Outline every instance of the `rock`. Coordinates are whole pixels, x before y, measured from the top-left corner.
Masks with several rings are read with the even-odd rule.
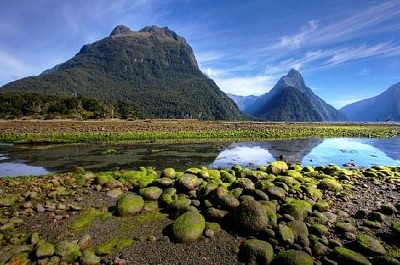
[[[342,222],[337,222],[335,226],[336,231],[343,234],[347,232],[354,234],[357,232],[357,228],[355,227],[350,223]]]
[[[206,213],[209,218],[213,220],[220,220],[224,218],[230,212],[223,210],[212,207],[208,207],[210,208],[207,208]]]
[[[255,184],[248,178],[237,178],[233,184],[232,182],[232,187],[237,188],[241,188],[245,190],[247,189],[248,190],[255,189]]]
[[[271,186],[266,189],[266,193],[268,194],[271,199],[275,199],[283,201],[286,197],[286,191],[282,188],[274,186]]]
[[[40,239],[39,233],[35,232],[33,233],[32,234],[30,238],[30,243],[33,245],[37,245],[39,243]]]
[[[273,249],[270,243],[261,240],[255,239],[249,239],[244,241],[240,247],[239,255],[239,259],[243,261],[245,264],[256,265],[260,264],[261,265],[267,265],[271,263],[273,256]]]
[[[251,189],[249,190],[247,189],[243,191],[243,194],[252,196],[255,200],[258,200],[269,201],[269,199],[268,195],[264,192],[258,189]]]
[[[277,254],[275,256],[271,264],[274,265],[313,265],[313,259],[310,255],[303,251],[290,249],[290,250],[281,251]]]
[[[113,190],[111,189],[123,188],[124,186],[121,182],[112,178],[112,179],[107,182],[106,182],[104,186],[107,188]]]
[[[61,260],[71,263],[73,262],[82,255],[78,244],[66,241],[61,241],[56,244],[55,251],[56,255],[61,257]]]
[[[82,255],[80,259],[81,263],[79,264],[84,265],[100,265],[100,261],[101,261],[100,257],[96,256],[94,252],[91,250],[85,250]]]
[[[11,222],[7,222],[9,223],[5,223],[4,225],[0,226],[0,232],[12,231],[15,227],[15,224]]]
[[[309,237],[308,239],[309,232],[306,223],[305,223],[301,221],[296,220],[292,221],[287,224],[288,226],[292,231],[293,232],[295,241],[299,242],[304,246],[309,246]]]
[[[302,221],[304,220],[306,216],[312,212],[312,208],[311,204],[307,201],[303,200],[297,200],[292,198],[288,198],[281,208],[281,213],[284,214],[288,214],[292,216],[297,220]]]
[[[215,233],[213,230],[209,229],[205,229],[204,234],[206,237],[210,238],[214,237]]]
[[[39,203],[35,205],[37,206],[35,207],[37,212],[40,213],[46,212],[45,211],[45,209],[43,205]]]
[[[275,175],[279,175],[284,174],[288,172],[288,166],[286,162],[282,161],[273,161],[267,168],[267,173],[271,173]]]
[[[285,244],[289,245],[293,245],[294,244],[295,236],[292,230],[285,224],[279,224],[278,229],[277,235],[278,235],[280,240]]]
[[[144,205],[144,201],[142,197],[137,195],[131,194],[125,194],[118,199],[116,206],[116,214],[120,216],[125,216],[134,214],[138,213],[143,209]]]
[[[343,247],[335,247],[333,253],[334,259],[340,263],[338,264],[355,265],[372,265],[370,261],[361,254]]]
[[[393,222],[391,225],[391,228],[394,233],[396,236],[400,236],[400,221],[395,221],[397,222]]]
[[[317,241],[313,243],[312,250],[313,255],[318,256],[323,256],[327,254],[329,250],[329,248],[325,245],[320,242]]]
[[[334,179],[328,178],[324,178],[318,183],[317,187],[320,189],[324,190],[328,190],[336,192],[342,191],[343,189],[342,185],[337,181]]]
[[[182,178],[178,179],[176,183],[178,187],[179,187],[187,191],[193,190],[200,186],[200,185],[202,182],[203,181],[196,176],[196,175],[189,173],[185,173]]]
[[[53,255],[55,251],[55,248],[53,244],[46,242],[42,242],[44,243],[40,243],[37,248],[35,254],[36,258],[41,258],[54,256]]]
[[[147,187],[139,190],[139,195],[143,197],[146,200],[158,200],[161,195],[163,192],[164,191],[160,188],[156,187]]]
[[[17,195],[11,194],[9,195],[5,196],[7,197],[0,198],[0,207],[14,207],[16,203],[16,201],[18,197]]]
[[[205,219],[200,213],[191,211],[185,213],[180,216],[172,223],[171,230],[172,235],[175,240],[180,243],[189,243],[197,241],[202,235],[205,228]]]
[[[388,204],[382,205],[380,210],[382,211],[380,212],[386,215],[392,215],[397,212],[397,210],[395,206],[393,204],[389,203]]]
[[[218,200],[223,209],[234,211],[240,204],[239,200],[237,199],[232,195],[224,195]]]
[[[369,212],[368,209],[360,209],[355,213],[354,218],[359,219],[363,219],[367,218]]]
[[[372,221],[376,221],[383,222],[385,220],[385,216],[381,213],[379,212],[373,211],[368,214],[368,219]]]
[[[175,170],[172,168],[167,168],[163,169],[163,170],[161,174],[162,177],[170,178],[171,179],[175,178],[176,174]]]
[[[399,261],[395,258],[390,257],[386,256],[377,256],[372,259],[372,264],[377,265],[400,265],[400,261]]]
[[[312,224],[309,229],[310,233],[320,237],[328,233],[329,231],[329,229],[325,226],[321,224]]]
[[[374,256],[383,255],[387,254],[385,249],[380,242],[380,241],[368,235],[361,233],[359,233],[356,238],[357,239],[356,244],[357,250],[361,253],[368,256]]]
[[[87,235],[82,236],[80,240],[78,242],[79,248],[82,250],[84,250],[90,247],[91,239],[92,239],[90,235],[89,234],[85,234]]]
[[[124,191],[120,189],[114,189],[110,190],[106,192],[106,196],[112,198],[116,199],[120,197],[124,194]]]
[[[237,228],[241,231],[246,232],[251,234],[260,232],[266,229],[268,224],[268,217],[266,212],[263,206],[258,202],[252,199],[244,199],[234,213],[234,221]]]
[[[219,233],[221,230],[221,225],[220,227],[219,223],[210,222],[206,222],[205,229],[206,230],[212,230],[214,233],[215,234]]]

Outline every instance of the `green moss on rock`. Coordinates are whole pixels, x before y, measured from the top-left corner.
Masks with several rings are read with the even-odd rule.
[[[172,224],[171,228],[171,232],[173,237],[177,242],[184,243],[189,243],[197,241],[202,235],[206,225],[204,217],[198,212],[189,211],[183,214],[176,219]]]
[[[120,197],[117,202],[116,207],[116,214],[120,216],[125,216],[134,214],[138,213],[143,209],[144,205],[144,201],[142,197],[138,195],[130,194],[125,194]]]
[[[343,190],[343,188],[341,184],[337,181],[334,179],[328,178],[324,178],[318,183],[317,187],[320,189],[326,190],[330,190],[335,192],[339,192]]]
[[[299,200],[291,198],[288,198],[281,208],[281,213],[284,214],[288,214],[292,216],[297,220],[303,221],[306,216],[312,212],[312,207],[310,203],[304,200]]]
[[[275,175],[280,175],[284,174],[288,172],[288,166],[286,162],[282,161],[273,161],[267,168],[267,173],[271,173]]]
[[[270,243],[261,240],[255,239],[248,239],[243,242],[240,248],[239,254],[239,258],[246,264],[253,265],[267,265],[271,263],[273,256],[273,249]]]
[[[256,233],[264,230],[268,225],[268,218],[267,214],[263,205],[256,201],[252,199],[246,199],[241,203],[234,213],[234,221],[236,226],[242,231],[250,233]]]
[[[82,255],[78,244],[66,241],[61,241],[56,244],[55,251],[56,255],[61,257],[61,260],[71,263],[73,262]]]
[[[280,251],[274,258],[271,264],[274,265],[312,265],[313,263],[313,259],[310,255],[303,251],[290,249],[291,250]]]
[[[359,250],[359,251],[365,255],[370,256],[385,255],[386,251],[382,244],[381,245],[380,241],[368,235],[361,233],[359,233],[356,238],[356,243]]]
[[[333,254],[334,259],[340,264],[357,265],[372,265],[372,263],[360,253],[353,251],[344,247],[335,247]]]

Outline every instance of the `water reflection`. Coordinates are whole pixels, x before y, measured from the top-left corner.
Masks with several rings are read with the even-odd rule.
[[[352,163],[356,166],[370,166],[376,164],[394,166],[400,166],[400,138],[375,139],[334,138],[332,139],[305,139],[243,142],[234,143],[162,144],[135,144],[101,145],[86,144],[43,146],[0,145],[0,176],[39,175],[54,172],[68,171],[78,166],[94,171],[108,170],[113,168],[130,169],[142,166],[151,166],[161,169],[167,167],[173,167],[180,170],[195,166],[208,166],[214,168],[226,168],[236,164],[248,167],[254,167],[267,164],[283,155],[287,161],[300,163],[304,165],[326,165],[332,163],[340,165],[347,163]],[[114,155],[105,155],[101,153],[111,147],[118,152]]]

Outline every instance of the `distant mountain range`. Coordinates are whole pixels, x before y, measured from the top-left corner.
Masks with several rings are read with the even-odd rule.
[[[112,31],[110,36],[90,44],[84,45],[78,53],[71,59],[50,69],[45,71],[39,76],[25,78],[6,84],[1,88],[0,92],[37,93],[45,95],[91,98],[104,102],[114,103],[123,102],[131,105],[142,112],[142,117],[153,118],[182,118],[186,117],[215,120],[232,120],[243,119],[243,115],[235,104],[214,82],[201,72],[191,48],[185,39],[166,27],[161,28],[154,26],[146,27],[136,33],[125,26],[118,26]]]
[[[340,110],[347,115],[350,121],[369,121],[373,122],[380,121],[400,121],[400,83],[396,83],[398,84],[393,85],[381,94],[371,98],[366,99],[347,105]]]
[[[227,96],[231,98],[236,104],[241,111],[243,111],[255,102],[258,98],[258,96],[251,95],[247,96],[234,95],[234,94],[227,93]]]
[[[288,72],[287,76],[283,76],[271,90],[271,91],[257,98],[253,103],[248,105],[244,110],[244,112],[259,119],[275,121],[342,121],[346,120],[345,115],[340,112],[313,93],[311,89],[307,87],[301,74],[297,71],[293,69]]]

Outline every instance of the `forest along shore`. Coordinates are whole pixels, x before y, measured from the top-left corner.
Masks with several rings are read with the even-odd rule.
[[[0,142],[11,143],[57,143],[90,142],[153,141],[183,141],[201,139],[213,140],[222,139],[264,139],[322,137],[392,137],[400,135],[400,128],[399,124],[373,123],[369,124],[351,123],[318,123],[260,122],[239,122],[184,120],[136,120],[132,121],[118,120],[90,121],[57,120],[47,121],[38,120],[24,121],[10,121],[0,120]]]
[[[277,161],[254,170],[235,166],[230,169],[212,170],[204,167],[187,169],[183,173],[168,167],[158,172],[151,168],[93,173],[78,167],[74,172],[37,177],[0,178],[0,264],[79,264],[284,264],[300,264],[304,265],[321,264],[399,264],[400,250],[398,238],[400,234],[400,167],[375,166],[371,168],[341,168],[335,165],[308,167]]]

